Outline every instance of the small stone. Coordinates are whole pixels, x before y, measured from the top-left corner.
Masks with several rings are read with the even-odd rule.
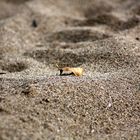
[[[38,94],[37,89],[33,86],[35,85],[29,85],[29,86],[25,88],[22,92],[23,93],[28,96],[33,97],[37,95]]]
[[[38,25],[37,26],[37,21],[34,19],[32,22],[32,27],[36,28]]]

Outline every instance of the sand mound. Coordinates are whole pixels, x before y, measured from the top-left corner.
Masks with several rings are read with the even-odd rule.
[[[69,1],[65,0],[4,0],[0,1],[0,139],[4,140],[13,139],[27,139],[39,140],[54,139],[69,140],[74,139],[78,140],[87,139],[112,139],[140,139],[140,116],[139,112],[140,108],[140,31],[140,14],[139,10],[140,4],[140,0],[127,0],[123,1],[119,0],[73,0]],[[86,71],[82,77],[66,76],[60,76],[56,64],[60,66],[82,67]]]

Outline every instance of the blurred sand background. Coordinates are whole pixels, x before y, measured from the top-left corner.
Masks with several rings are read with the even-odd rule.
[[[0,0],[0,140],[126,140],[136,140],[140,139],[140,0]],[[86,71],[82,77],[68,76],[60,76],[56,64],[60,66],[82,67]]]

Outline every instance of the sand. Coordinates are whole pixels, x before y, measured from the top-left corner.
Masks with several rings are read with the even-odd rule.
[[[140,0],[46,0],[1,0],[0,3],[0,140],[121,140],[136,140],[140,139]],[[69,75],[59,75],[60,73],[56,66],[57,63],[61,68],[66,66],[73,67],[82,67],[84,70],[84,75],[80,77]]]

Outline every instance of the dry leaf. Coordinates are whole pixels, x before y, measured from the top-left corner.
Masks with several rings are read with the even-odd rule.
[[[77,67],[65,67],[63,68],[58,68],[60,71],[60,75],[69,75],[74,74],[76,76],[82,76],[84,71],[83,68]],[[62,71],[67,72],[71,72],[68,74],[61,74],[64,72]]]

